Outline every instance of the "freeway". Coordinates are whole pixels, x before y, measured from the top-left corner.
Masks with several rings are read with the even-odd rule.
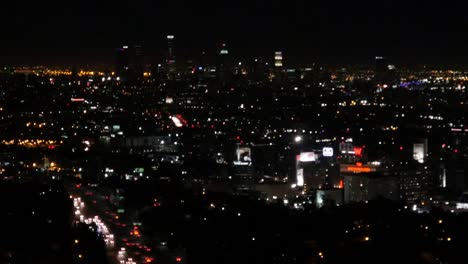
[[[75,221],[83,222],[88,224],[95,223],[97,227],[96,232],[102,235],[106,243],[108,252],[109,259],[111,263],[125,264],[154,263],[155,259],[154,253],[152,249],[144,243],[144,236],[140,225],[136,222],[123,210],[114,206],[110,201],[110,197],[104,194],[97,188],[80,184],[64,183],[72,198],[75,209]]]

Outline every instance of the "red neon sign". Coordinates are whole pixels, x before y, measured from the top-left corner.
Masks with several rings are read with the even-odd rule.
[[[354,150],[355,156],[362,156],[362,148],[360,147],[354,147],[353,150]]]

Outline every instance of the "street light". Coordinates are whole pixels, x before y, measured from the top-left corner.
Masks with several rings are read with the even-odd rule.
[[[297,144],[298,143],[302,142],[303,139],[301,135],[300,137],[299,135],[295,137],[294,140]]]

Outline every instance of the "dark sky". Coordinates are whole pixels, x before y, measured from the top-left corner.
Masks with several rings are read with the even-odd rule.
[[[467,5],[462,2],[442,1],[435,5],[427,1],[363,1],[279,0],[221,1],[208,0],[190,1],[172,0],[168,1],[152,0],[112,1],[89,0],[52,2],[23,0],[8,4],[2,3],[0,10],[0,19],[2,36],[0,40],[0,64],[39,64],[75,64],[108,62],[112,59],[114,48],[137,41],[144,44],[146,54],[155,61],[162,54],[165,47],[165,34],[176,34],[176,54],[179,58],[198,54],[202,48],[213,53],[217,41],[224,40],[229,44],[231,52],[235,57],[262,56],[271,56],[274,50],[283,50],[287,59],[296,62],[307,62],[315,60],[332,63],[352,63],[367,62],[375,55],[385,55],[400,63],[451,63],[468,64],[468,20]]]

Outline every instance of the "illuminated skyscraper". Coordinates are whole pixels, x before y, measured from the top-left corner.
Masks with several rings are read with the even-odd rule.
[[[229,51],[227,47],[226,43],[222,42],[218,43],[217,47],[216,60],[216,68],[218,80],[221,82],[226,82],[230,74],[229,73],[230,68],[229,67]]]
[[[175,61],[176,63],[174,52],[174,42],[175,36],[173,35],[167,35],[168,47],[168,51],[166,61],[167,69],[168,73],[174,73],[176,69],[175,68]]]
[[[277,51],[275,52],[274,61],[274,66],[277,68],[282,68],[283,66],[283,55],[281,51]]]

